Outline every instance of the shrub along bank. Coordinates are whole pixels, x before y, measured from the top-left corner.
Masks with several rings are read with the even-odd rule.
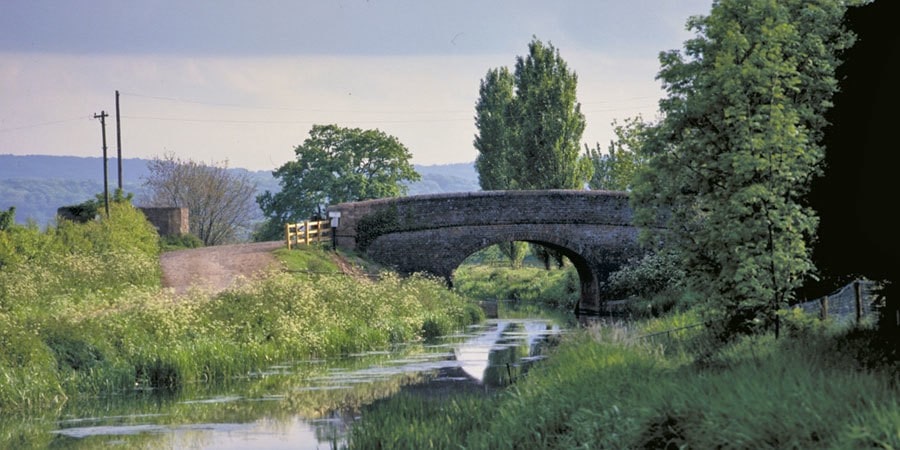
[[[646,338],[635,338],[696,321],[695,314],[679,314],[646,322],[630,330],[618,327],[596,327],[569,335],[548,360],[537,366],[513,387],[492,396],[448,395],[439,402],[408,393],[374,404],[351,431],[350,448],[725,448],[900,448],[900,388],[897,384],[898,367],[882,360],[868,365],[860,362],[872,354],[866,331],[830,331],[795,313],[789,320],[792,336],[776,340],[773,335],[746,336],[725,344],[717,343],[701,327],[678,335],[665,333]]]
[[[177,389],[197,381],[225,381],[287,360],[379,348],[393,343],[427,337],[429,333],[443,333],[483,318],[480,309],[445,288],[441,282],[423,277],[400,278],[388,273],[375,282],[338,275],[318,276],[276,273],[213,297],[199,290],[180,297],[159,288],[158,239],[155,231],[129,203],[114,202],[110,216],[80,224],[64,221],[45,230],[16,226],[0,231],[0,413],[24,412],[60,405],[71,396],[148,387]]]

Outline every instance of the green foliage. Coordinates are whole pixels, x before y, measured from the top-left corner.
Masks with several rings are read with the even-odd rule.
[[[416,181],[421,178],[409,162],[411,155],[407,148],[396,138],[378,130],[365,130],[354,128],[343,128],[336,125],[314,125],[304,143],[295,149],[297,159],[286,163],[273,172],[274,176],[280,179],[281,191],[276,194],[268,191],[257,197],[257,202],[272,225],[267,228],[267,237],[277,227],[288,223],[302,221],[313,216],[323,217],[325,207],[330,204],[404,195],[408,189],[402,181]]]
[[[4,411],[35,411],[64,403],[67,397],[130,390],[136,386],[175,389],[198,382],[224,381],[269,367],[275,361],[369,350],[449,332],[485,317],[478,307],[446,289],[443,281],[419,276],[403,278],[387,273],[378,281],[362,281],[343,275],[318,275],[275,273],[212,298],[200,290],[177,297],[173,292],[159,289],[158,237],[141,213],[126,203],[113,203],[110,217],[84,224],[65,221],[43,233],[33,227],[17,227],[0,232],[0,242],[11,242],[14,258],[0,269],[0,380],[0,408]],[[329,253],[319,249],[292,250],[291,255],[303,254],[306,269],[335,268]]]
[[[15,207],[11,207],[6,211],[0,211],[0,231],[4,231],[10,229],[15,223]]]
[[[364,252],[372,242],[380,236],[391,231],[396,231],[399,226],[399,218],[397,209],[393,207],[378,210],[360,218],[356,227],[356,243],[357,247],[360,251]]]
[[[289,272],[330,273],[334,274],[339,272],[339,268],[331,256],[333,254],[331,250],[326,250],[320,246],[311,245],[309,246],[296,247],[290,250],[283,248],[278,249],[273,252],[282,264],[285,270]]]
[[[513,188],[516,183],[512,169],[517,165],[510,162],[521,155],[514,151],[514,133],[510,131],[514,125],[510,109],[514,99],[514,79],[508,68],[503,67],[496,69],[491,69],[480,83],[479,99],[476,105],[476,126],[479,131],[475,138],[474,145],[478,153],[475,164],[482,190],[501,190]]]
[[[579,142],[585,126],[585,120],[576,97],[577,78],[552,44],[545,45],[535,37],[529,44],[528,57],[518,57],[514,74],[505,67],[490,70],[481,82],[476,110],[476,126],[478,130],[473,146],[479,151],[475,164],[482,190],[531,189],[582,189],[591,178],[593,167],[589,158],[580,155]],[[513,265],[520,265],[524,249],[521,243],[502,244]],[[560,258],[554,251],[537,247],[535,251]]]
[[[577,75],[570,70],[557,49],[551,44],[545,45],[535,38],[529,44],[529,56],[517,58],[515,72],[516,97],[512,107],[512,115],[516,123],[516,144],[523,155],[517,159],[524,164],[517,166],[516,177],[519,189],[550,189],[554,188],[581,189],[590,178],[589,167],[580,156],[580,141],[585,125],[585,120],[576,97]]]
[[[830,331],[775,341],[771,335],[740,338],[710,353],[707,347],[693,346],[708,335],[670,335],[664,340],[636,338],[698,319],[690,314],[639,323],[631,330],[608,324],[569,334],[546,361],[535,367],[513,387],[494,396],[474,400],[469,394],[447,397],[434,402],[403,395],[376,404],[351,431],[350,448],[389,448],[395,446],[445,448],[896,448],[900,444],[898,390],[893,373],[881,369],[857,370],[855,362],[836,346],[845,338]]]
[[[649,124],[645,123],[641,116],[625,119],[624,124],[613,121],[614,132],[617,140],[611,141],[606,154],[602,153],[599,142],[594,150],[585,145],[585,150],[593,166],[593,175],[590,180],[589,185],[592,189],[628,191],[632,188],[638,172],[645,166],[647,158],[641,150]]]
[[[195,235],[190,233],[186,233],[184,234],[161,236],[160,239],[160,246],[162,251],[170,251],[182,249],[186,249],[203,247],[204,245],[203,241]]]
[[[819,145],[825,120],[823,115],[837,86],[834,76],[838,52],[848,47],[852,40],[840,25],[847,3],[839,0],[807,1],[716,1],[709,15],[691,18],[688,23],[697,36],[685,43],[685,55],[673,50],[660,55],[662,67],[659,75],[669,96],[660,105],[666,117],[645,135],[644,149],[650,159],[632,191],[638,223],[656,230],[662,217],[668,224],[663,241],[683,256],[689,286],[704,295],[710,317],[731,317],[730,327],[743,328],[758,322],[767,327],[775,321],[775,311],[787,304],[813,267],[809,252],[818,222],[814,212],[800,202],[812,177],[819,172],[824,149]]]
[[[573,310],[580,299],[580,284],[577,273],[571,266],[564,269],[547,271],[536,267],[523,267],[517,269],[476,265],[465,265],[458,268],[454,275],[454,289],[466,297],[483,300],[515,300],[542,303],[551,307]]]
[[[284,224],[273,219],[268,219],[256,224],[252,233],[251,232],[251,237],[254,242],[259,242],[274,241],[284,239],[285,233],[284,229]]]
[[[682,259],[675,253],[663,250],[658,252],[650,253],[638,259],[630,261],[625,266],[610,274],[607,284],[607,288],[612,296],[619,298],[631,298],[648,297],[666,290],[682,287],[684,272],[681,266]]]
[[[349,439],[349,448],[419,449],[432,448],[451,448],[465,436],[470,433],[483,430],[490,418],[498,413],[497,408],[499,404],[493,395],[479,392],[450,396],[445,395],[433,396],[423,396],[402,392],[394,397],[374,404],[364,414],[366,419],[352,427]]]
[[[0,352],[0,375],[6,382],[0,384],[0,410],[32,410],[60,404],[70,395],[90,389],[78,380],[90,371],[102,385],[116,365],[105,358],[112,345],[98,345],[93,334],[80,325],[87,317],[99,318],[118,306],[120,296],[127,296],[136,290],[156,288],[159,283],[158,236],[141,212],[132,207],[122,195],[110,205],[110,215],[83,224],[65,220],[41,233],[35,226],[15,226],[0,232],[0,330],[0,339],[4,351]],[[124,386],[120,372],[118,387]]]
[[[80,223],[85,223],[95,219],[98,214],[98,207],[102,207],[103,203],[98,204],[97,200],[88,200],[78,204],[65,206],[60,209],[65,211],[67,218]]]
[[[577,75],[569,69],[556,48],[535,38],[529,44],[529,56],[518,57],[514,73],[510,74],[508,68],[490,69],[481,83],[476,110],[476,125],[478,129],[474,144],[479,153],[475,163],[482,189],[580,189],[591,177],[592,167],[589,160],[580,156],[579,143],[586,123],[576,98]]]

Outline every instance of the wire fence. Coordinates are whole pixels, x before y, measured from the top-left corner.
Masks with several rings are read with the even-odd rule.
[[[861,324],[877,314],[876,303],[879,299],[877,291],[880,286],[877,282],[863,279],[853,281],[831,293],[816,299],[791,305],[791,308],[799,308],[808,314],[817,316],[822,320],[830,319],[835,323],[841,325]],[[653,339],[661,337],[667,339],[671,339],[676,336],[682,336],[688,333],[696,332],[705,323],[696,323],[685,326],[637,336],[637,340]]]
[[[830,319],[839,324],[859,324],[876,314],[875,302],[879,299],[877,292],[879,284],[870,280],[858,279],[825,296],[813,300],[800,303],[792,306],[794,308],[799,308],[808,314],[816,315],[822,319]]]

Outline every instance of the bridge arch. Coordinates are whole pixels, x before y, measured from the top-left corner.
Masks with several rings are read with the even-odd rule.
[[[540,245],[558,252],[567,257],[577,272],[580,282],[580,291],[583,297],[594,298],[600,295],[600,282],[591,269],[589,261],[575,250],[576,244],[561,236],[551,235],[533,230],[528,230],[521,232],[510,230],[508,233],[494,236],[490,239],[482,239],[476,244],[464,245],[467,243],[461,243],[459,253],[448,259],[446,267],[451,268],[448,273],[442,274],[450,282],[456,269],[471,255],[478,251],[493,245],[511,242],[524,242]]]
[[[336,235],[336,246],[361,251],[374,260],[392,267],[402,273],[428,272],[450,281],[454,272],[470,254],[494,244],[513,241],[533,242],[557,250],[569,258],[579,275],[581,294],[577,312],[581,314],[595,314],[600,312],[604,300],[601,286],[611,272],[617,269],[630,258],[643,253],[637,242],[637,229],[631,225],[632,213],[625,192],[547,190],[543,191],[495,191],[403,197],[342,204],[329,207],[329,213],[340,215]]]

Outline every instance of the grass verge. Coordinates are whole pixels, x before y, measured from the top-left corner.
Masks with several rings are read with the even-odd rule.
[[[617,448],[900,448],[900,405],[896,366],[862,367],[848,347],[866,346],[859,332],[807,330],[776,341],[772,335],[749,336],[725,345],[714,345],[703,330],[642,340],[634,337],[649,334],[661,326],[658,319],[644,328],[596,327],[569,335],[548,360],[530,371],[520,383],[493,398],[451,397],[437,405],[403,396],[378,403],[364,413],[362,423],[351,430],[350,448]],[[686,321],[675,317],[672,324]]]

